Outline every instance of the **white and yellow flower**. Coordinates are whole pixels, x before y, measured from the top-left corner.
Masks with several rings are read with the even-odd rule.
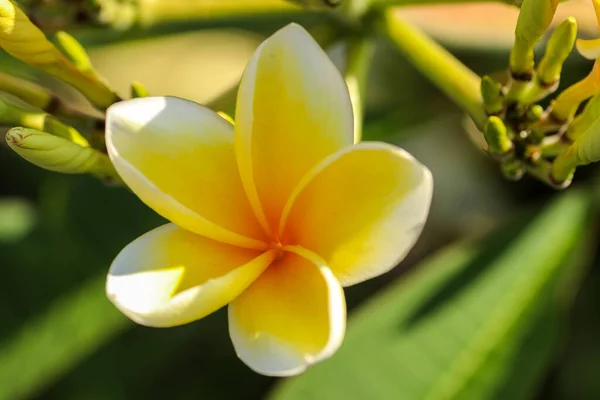
[[[592,60],[600,58],[600,38],[596,39],[586,40],[581,39],[577,40],[576,45],[577,49],[581,55],[587,58]],[[600,26],[600,0],[592,0],[596,16],[598,23],[599,28]]]
[[[128,245],[112,263],[107,282],[108,297],[123,313],[140,324],[165,328],[197,320],[228,304],[230,336],[238,356],[252,369],[265,375],[282,376],[298,374],[311,364],[331,356],[341,344],[345,330],[346,311],[342,286],[353,285],[388,271],[403,259],[418,237],[427,216],[432,193],[432,179],[428,170],[402,149],[383,143],[353,143],[353,113],[346,85],[332,62],[304,29],[292,23],[263,42],[248,63],[239,88],[235,127],[212,111],[190,101],[168,97],[140,98],[115,104],[107,112],[107,143],[109,154],[122,179],[149,206],[173,223],[156,228]]]

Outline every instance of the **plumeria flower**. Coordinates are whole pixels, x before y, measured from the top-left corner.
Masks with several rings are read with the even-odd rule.
[[[594,60],[600,58],[600,38],[596,39],[588,40],[578,39],[576,43],[576,47],[580,54],[586,58]],[[600,27],[600,0],[592,0],[599,27]]]
[[[303,28],[292,23],[263,42],[250,60],[239,86],[235,127],[214,112],[193,102],[171,97],[147,97],[116,103],[107,112],[107,144],[109,155],[124,182],[149,206],[171,222],[136,239],[119,254],[111,266],[107,283],[108,297],[123,313],[139,324],[156,327],[170,327],[195,321],[228,304],[229,334],[238,355],[254,371],[267,375],[280,376],[299,374],[308,366],[332,355],[344,339],[346,315],[343,286],[353,285],[386,272],[403,259],[420,234],[428,213],[432,192],[432,179],[429,171],[401,148],[382,143],[353,144],[353,117],[349,94],[341,75],[323,51]]]

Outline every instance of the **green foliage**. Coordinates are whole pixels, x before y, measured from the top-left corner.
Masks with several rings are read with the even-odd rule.
[[[7,243],[17,241],[23,238],[33,227],[35,223],[35,210],[29,202],[23,199],[15,198],[5,198],[0,200],[0,243],[4,242]]]
[[[33,393],[70,369],[106,342],[131,325],[108,301],[104,293],[105,275],[102,274],[63,296],[39,316],[23,325],[17,333],[0,346],[0,375],[2,383],[0,387],[0,399],[10,399],[21,398]]]
[[[585,249],[589,200],[583,192],[572,192],[557,199],[539,216],[495,233],[481,244],[471,243],[453,246],[426,263],[411,279],[392,285],[383,295],[367,304],[351,318],[344,346],[330,360],[314,367],[303,376],[284,382],[271,398],[288,400],[309,398],[330,399],[363,398],[367,399],[529,399],[554,351],[561,326],[561,316],[564,310],[564,284],[574,282],[567,278],[578,271],[580,257]]]

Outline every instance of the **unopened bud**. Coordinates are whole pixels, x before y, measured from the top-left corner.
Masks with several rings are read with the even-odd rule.
[[[500,84],[488,76],[487,75],[482,78],[481,83],[481,93],[483,100],[484,106],[487,113],[492,115],[500,113],[504,108],[504,97],[502,93],[502,88]]]
[[[62,51],[77,68],[81,71],[93,73],[94,71],[91,61],[87,53],[83,47],[74,37],[63,31],[59,31],[55,36],[56,41]]]
[[[543,115],[544,111],[544,108],[540,105],[537,105],[537,104],[530,107],[527,112],[527,120],[531,122],[536,122],[540,120]]]
[[[552,85],[557,82],[560,78],[562,67],[565,61],[571,52],[573,48],[577,34],[577,23],[574,17],[570,17],[564,21],[555,29],[548,42],[545,54],[539,65],[538,72],[538,78],[543,85],[548,86]]]
[[[147,97],[149,96],[149,92],[148,91],[140,82],[135,81],[131,83],[131,98]]]
[[[0,47],[16,58],[64,81],[74,87],[87,97],[94,104],[104,108],[119,100],[118,96],[103,83],[95,74],[80,70],[64,56],[28,18],[12,0],[0,0]]]
[[[490,116],[484,128],[484,134],[486,141],[488,144],[488,151],[492,154],[500,156],[503,156],[509,153],[513,150],[513,145],[508,135],[507,129],[502,120],[496,116]]]
[[[102,178],[109,178],[116,175],[110,161],[107,156],[92,148],[81,146],[63,138],[44,132],[32,129],[22,128],[13,128],[6,135],[6,141],[10,148],[26,160],[37,166],[47,170],[69,174],[75,174],[90,173]]]
[[[516,181],[521,179],[525,173],[525,167],[522,161],[517,159],[510,159],[505,161],[501,165],[501,170],[505,178],[512,181]]]
[[[533,48],[547,30],[551,23],[555,13],[558,4],[558,0],[524,0],[521,7],[515,31],[515,42],[510,57],[510,67],[512,74],[518,76],[530,74],[533,70],[534,64],[534,57]]]

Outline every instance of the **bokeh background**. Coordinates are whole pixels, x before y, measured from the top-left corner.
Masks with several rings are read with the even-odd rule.
[[[238,361],[229,340],[225,309],[187,326],[168,329],[153,329],[137,326],[124,318],[104,297],[104,280],[111,261],[127,243],[164,221],[124,188],[110,188],[89,176],[68,176],[44,171],[27,163],[0,142],[0,400],[27,399],[135,400],[140,399],[262,399],[270,395],[279,398],[338,399],[420,399],[403,382],[421,379],[409,370],[427,371],[420,364],[435,365],[438,359],[427,351],[406,351],[405,360],[408,370],[396,370],[384,360],[355,357],[356,372],[319,373],[338,357],[317,366],[310,380],[328,380],[323,390],[305,389],[299,381],[274,389],[287,381],[258,376]],[[407,290],[416,280],[430,257],[453,243],[465,243],[521,221],[523,216],[538,212],[558,195],[533,179],[505,182],[495,165],[468,137],[464,114],[413,68],[386,41],[379,39],[368,84],[365,140],[382,140],[403,146],[431,169],[435,179],[435,192],[431,215],[421,239],[406,260],[391,272],[347,291],[351,329],[373,313],[382,297]],[[180,16],[164,23],[154,22],[142,26],[89,27],[51,2],[22,2],[48,31],[64,27],[85,44],[98,71],[123,95],[133,79],[142,82],[153,95],[175,95],[206,103],[236,83],[257,44],[267,35],[293,20],[309,28],[330,20],[315,13],[284,12],[258,17],[251,14],[234,19]],[[508,373],[494,383],[500,388],[516,385],[512,376],[536,371],[524,390],[502,395],[501,389],[457,398],[512,398],[599,400],[600,394],[600,265],[594,254],[597,239],[585,239],[588,248],[567,288],[571,300],[556,323],[548,325],[531,316],[531,332],[508,357]],[[502,74],[507,63],[517,11],[507,5],[474,5],[407,7],[401,12],[436,38],[479,74]],[[1,53],[0,70],[38,81],[77,102],[82,100],[65,87]],[[575,0],[560,6],[559,18],[576,15],[583,37],[597,34],[591,2]],[[590,63],[575,55],[569,59],[562,85],[576,81],[589,71]],[[460,275],[439,301],[450,301],[462,284],[480,279]],[[579,172],[576,185],[591,187],[598,180],[592,167]],[[443,321],[433,325],[434,346],[447,340],[448,333]],[[343,65],[343,45],[335,44],[327,50],[338,64]],[[361,354],[360,342],[353,337],[343,355]],[[509,246],[519,230],[508,230],[502,246]],[[479,263],[484,270],[496,257],[489,253]],[[376,376],[398,376],[382,386]],[[551,343],[543,358],[533,350]],[[487,299],[482,295],[480,307],[485,308]],[[589,231],[596,231],[595,223],[589,222]],[[418,305],[430,304],[424,296]],[[370,341],[386,340],[373,335]],[[363,374],[360,363],[370,371]],[[468,313],[462,324],[469,325]]]

